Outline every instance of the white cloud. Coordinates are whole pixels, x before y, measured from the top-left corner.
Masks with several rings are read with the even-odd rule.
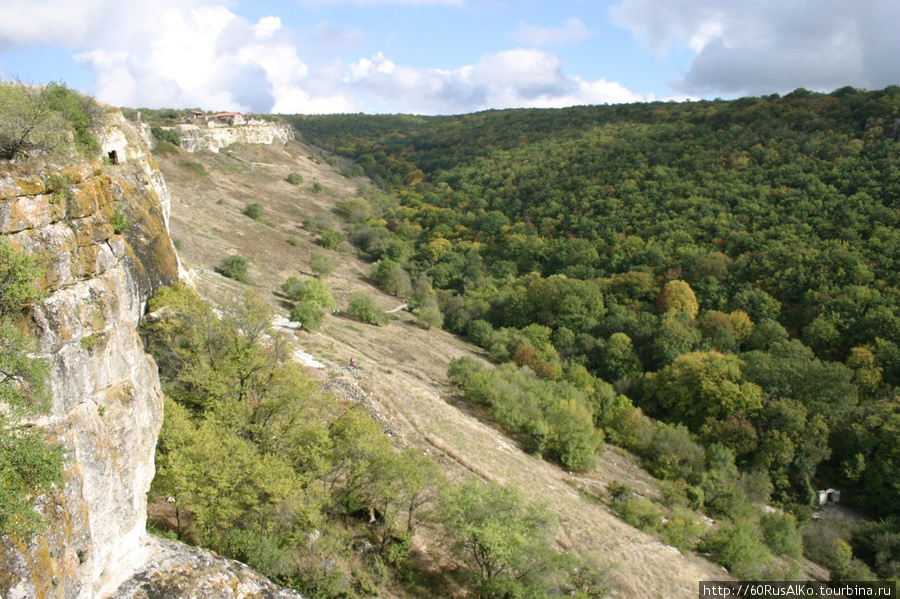
[[[663,54],[671,47],[688,47],[697,54],[682,80],[671,82],[672,87],[684,93],[705,94],[751,95],[789,91],[798,87],[827,91],[848,85],[866,88],[877,88],[900,83],[900,36],[896,35],[896,24],[900,22],[900,4],[893,0],[757,0],[753,2],[723,2],[719,0],[694,0],[680,4],[667,0],[625,0],[610,12],[615,23],[631,30],[637,39],[657,54]]]
[[[352,4],[358,6],[397,5],[418,6],[433,6],[437,5],[456,6],[465,6],[468,0],[298,0],[301,5],[313,7],[320,6],[329,6],[341,4]]]
[[[589,30],[579,17],[567,20],[563,27],[555,28],[544,28],[523,23],[510,37],[521,43],[534,46],[541,46],[551,44],[576,43],[590,38],[596,35],[595,31]]]
[[[107,27],[113,37],[97,40],[97,49],[76,54],[75,60],[99,74],[92,92],[102,99],[116,105],[170,106],[174,107],[199,106],[219,109],[265,111],[273,107],[275,91],[287,89],[306,74],[306,66],[298,57],[290,41],[283,36],[280,20],[268,16],[253,25],[221,5],[186,6],[183,1],[178,7],[171,6],[147,12],[138,19],[120,23],[121,27]],[[128,43],[119,43],[118,38],[124,31],[129,37]]]
[[[348,89],[367,100],[370,109],[388,105],[402,112],[430,114],[463,113],[494,108],[529,107],[561,107],[574,105],[639,101],[645,99],[618,84],[604,80],[588,81],[567,75],[563,72],[561,59],[556,55],[532,49],[514,49],[484,56],[476,63],[449,70],[419,69],[398,65],[380,53],[370,58],[365,58],[349,66],[351,77]]]
[[[351,61],[320,58],[324,39],[334,47],[351,48],[366,38],[360,30],[338,30],[326,22],[302,31],[288,29],[277,16],[265,16],[252,22],[232,11],[227,4],[213,0],[155,0],[152,10],[127,1],[99,0],[32,2],[9,0],[0,6],[0,48],[43,44],[76,47],[75,61],[96,75],[90,93],[113,105],[139,107],[166,107],[289,113],[406,112],[426,114],[461,113],[493,108],[528,107],[557,107],[578,104],[637,101],[643,99],[618,84],[601,79],[592,82],[566,73],[560,56],[532,48],[519,48],[483,55],[477,62],[443,70],[414,67],[381,53]],[[576,18],[558,30],[529,30],[534,42],[575,39],[590,34]],[[462,0],[354,0],[360,2],[386,2],[462,4]],[[41,28],[10,27],[11,9],[20,23],[43,21]]]

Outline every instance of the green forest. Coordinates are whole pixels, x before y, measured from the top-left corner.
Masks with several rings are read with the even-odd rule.
[[[175,517],[151,524],[157,533],[202,546],[244,562],[278,582],[316,598],[346,598],[376,596],[388,589],[419,597],[444,597],[473,592],[482,597],[544,597],[565,594],[583,598],[604,596],[608,581],[603,569],[555,546],[558,522],[544,505],[528,501],[519,490],[471,478],[456,488],[448,485],[437,462],[414,447],[398,451],[382,426],[359,402],[341,402],[320,388],[291,357],[291,344],[270,329],[272,314],[262,298],[253,292],[217,310],[182,284],[157,292],[141,330],[144,341],[158,362],[166,398],[165,421],[159,440],[152,493],[170,498]],[[412,535],[427,528],[447,557],[447,566],[438,572],[412,555]]]
[[[466,358],[452,362],[449,375],[461,394],[521,442],[523,448],[574,471],[590,469],[605,440],[634,452],[667,489],[668,506],[644,505],[626,489],[617,489],[613,504],[627,520],[689,547],[707,549],[740,577],[791,573],[774,569],[771,556],[808,556],[829,568],[835,580],[900,578],[900,160],[900,86],[876,91],[843,88],[827,95],[799,89],[789,94],[736,100],[579,107],[555,110],[508,110],[447,117],[341,115],[287,117],[304,141],[353,160],[345,175],[367,174],[376,185],[337,205],[349,240],[372,265],[372,280],[417,310],[440,308],[444,328],[481,346],[497,367],[489,370]],[[811,520],[817,489],[841,489],[841,501],[873,517],[868,525],[839,527]],[[718,536],[700,539],[687,520],[680,533],[668,536],[654,510],[666,510],[668,524],[677,510],[703,511],[723,523]],[[781,507],[784,516],[761,517],[753,505],[765,501]]]

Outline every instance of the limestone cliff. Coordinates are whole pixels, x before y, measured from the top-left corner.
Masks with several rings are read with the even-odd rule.
[[[216,152],[234,143],[263,144],[272,144],[278,141],[285,143],[293,138],[293,130],[287,125],[255,120],[251,120],[244,124],[231,126],[213,121],[199,125],[193,124],[182,124],[175,127],[181,139],[181,145],[187,152],[194,152],[206,149]]]
[[[171,589],[185,567],[201,579],[208,555],[182,546],[149,539],[146,534],[146,495],[153,477],[155,444],[162,421],[162,397],[155,363],[144,351],[136,329],[148,298],[160,286],[176,282],[180,268],[167,228],[169,197],[165,182],[135,130],[115,111],[107,115],[99,136],[107,162],[97,159],[28,176],[0,178],[0,231],[20,250],[45,259],[48,267],[42,283],[48,295],[34,308],[30,322],[41,354],[51,365],[52,412],[37,422],[66,447],[67,459],[64,488],[43,503],[51,523],[44,535],[27,544],[7,538],[0,548],[0,596],[8,599],[53,597],[78,598],[110,597],[125,583],[131,590],[121,596],[160,596],[154,586]],[[238,595],[238,586],[212,570],[213,580],[194,584],[199,588],[220,579],[228,587],[208,596],[281,596],[282,591],[264,579],[254,589]],[[165,564],[172,564],[176,571],[166,573]],[[147,578],[150,569],[156,578]]]

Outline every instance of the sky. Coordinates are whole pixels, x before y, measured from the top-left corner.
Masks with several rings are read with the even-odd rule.
[[[798,88],[827,92],[846,86],[873,90],[900,83],[900,0],[141,0],[1,0],[0,5],[0,78],[40,84],[56,80],[115,106],[290,113],[460,114],[492,109],[724,98],[787,93]]]

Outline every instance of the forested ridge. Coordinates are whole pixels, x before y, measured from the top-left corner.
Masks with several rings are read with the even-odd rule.
[[[410,298],[413,309],[438,305],[446,328],[479,344],[500,367],[487,372],[466,359],[452,363],[450,375],[463,394],[531,450],[574,470],[590,468],[603,438],[633,451],[668,487],[672,505],[701,509],[729,524],[721,539],[763,538],[773,552],[772,525],[750,515],[750,501],[771,500],[805,522],[817,488],[841,488],[842,500],[882,519],[850,533],[806,526],[807,548],[834,546],[832,554],[818,557],[838,578],[861,574],[860,555],[880,578],[898,577],[900,489],[900,263],[900,163],[900,86],[875,92],[844,88],[828,95],[799,90],[787,95],[735,100],[497,111],[450,117],[340,115],[288,117],[304,140],[355,161],[344,172],[368,175],[381,189],[342,201],[336,210],[346,220],[350,240],[373,265],[373,280],[391,293]],[[640,523],[634,498],[620,488],[616,506]],[[707,537],[703,543],[729,567],[730,549]],[[740,564],[765,563],[760,553],[730,560]]]

